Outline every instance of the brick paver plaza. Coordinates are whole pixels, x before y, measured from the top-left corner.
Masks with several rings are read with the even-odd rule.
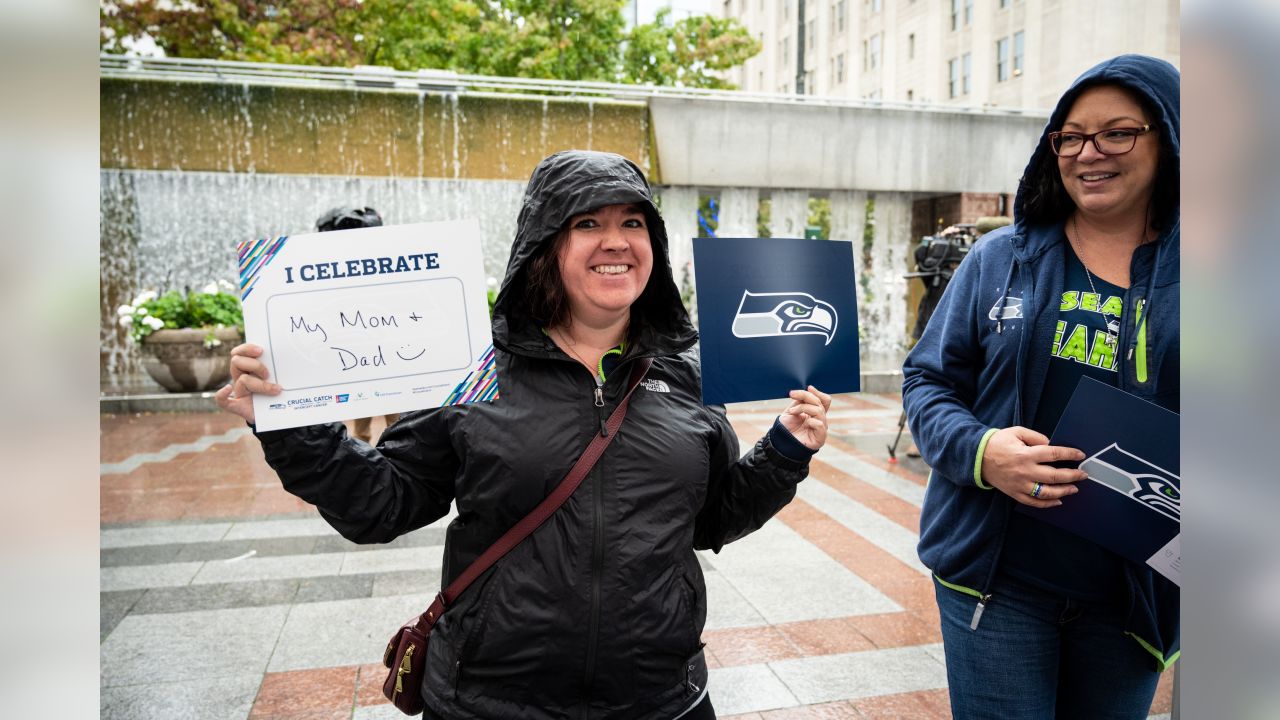
[[[366,720],[403,718],[381,695],[383,645],[398,623],[422,611],[438,588],[445,519],[386,545],[358,546],[340,537],[305,503],[284,492],[243,421],[222,413],[101,416],[101,697],[103,718],[319,719]],[[896,429],[901,400],[894,395],[837,395],[830,416],[832,438],[814,460],[795,500],[760,531],[716,554],[700,553],[708,588],[707,642],[712,699],[722,719],[949,718],[944,661],[931,578],[914,553],[927,470],[917,462],[889,465],[882,440]],[[767,428],[784,402],[733,405],[729,414],[746,450]],[[1165,673],[1151,712],[1160,717],[1170,712],[1172,673]]]

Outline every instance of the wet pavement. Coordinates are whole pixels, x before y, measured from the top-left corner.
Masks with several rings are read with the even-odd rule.
[[[199,718],[273,720],[403,718],[381,695],[383,646],[396,625],[422,610],[438,588],[445,519],[386,545],[358,546],[340,537],[304,502],[284,492],[243,421],[221,413],[191,412],[101,416],[101,697],[103,718]],[[909,437],[900,445],[900,463],[890,464],[886,450],[900,420],[900,399],[894,394],[837,395],[830,416],[833,437],[815,458],[795,500],[764,528],[718,553],[700,553],[708,588],[707,656],[711,665],[710,692],[721,719],[948,718],[946,677],[931,578],[914,554],[927,468],[906,455]],[[784,402],[732,405],[729,415],[745,449],[763,434]],[[1165,673],[1151,713],[1166,717],[1171,705],[1171,673]]]

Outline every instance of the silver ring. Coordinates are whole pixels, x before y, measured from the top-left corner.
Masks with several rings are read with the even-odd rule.
[[[1032,492],[1030,493],[1031,497],[1035,498],[1039,498],[1041,492],[1043,488],[1042,483],[1036,482],[1033,486]]]

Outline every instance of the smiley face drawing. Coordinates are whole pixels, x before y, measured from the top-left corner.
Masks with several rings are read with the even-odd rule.
[[[396,355],[402,360],[407,361],[415,360],[420,357],[425,353],[425,348],[419,350],[416,354],[412,354],[413,352],[409,345],[402,345],[401,348],[395,351]],[[408,356],[406,356],[406,352],[402,352],[407,349]]]

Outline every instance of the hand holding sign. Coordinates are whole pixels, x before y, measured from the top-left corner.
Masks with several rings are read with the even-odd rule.
[[[269,381],[269,372],[264,364],[258,359],[263,353],[263,347],[246,343],[232,349],[230,361],[232,380],[215,394],[215,401],[218,406],[225,410],[241,417],[251,424],[256,420],[253,404],[253,394],[260,394],[271,396],[279,395],[283,390],[281,386]]]
[[[1022,504],[1039,508],[1055,507],[1062,504],[1061,498],[1079,492],[1074,483],[1087,478],[1087,473],[1075,469],[1057,468],[1046,463],[1061,461],[1081,461],[1085,454],[1073,448],[1050,445],[1047,436],[1025,427],[1014,426],[999,430],[991,436],[984,449],[981,464],[981,480]]]
[[[790,394],[793,403],[779,416],[779,421],[788,432],[810,450],[819,450],[825,443],[827,432],[827,415],[831,402],[831,396],[810,385],[806,390],[793,390]]]

